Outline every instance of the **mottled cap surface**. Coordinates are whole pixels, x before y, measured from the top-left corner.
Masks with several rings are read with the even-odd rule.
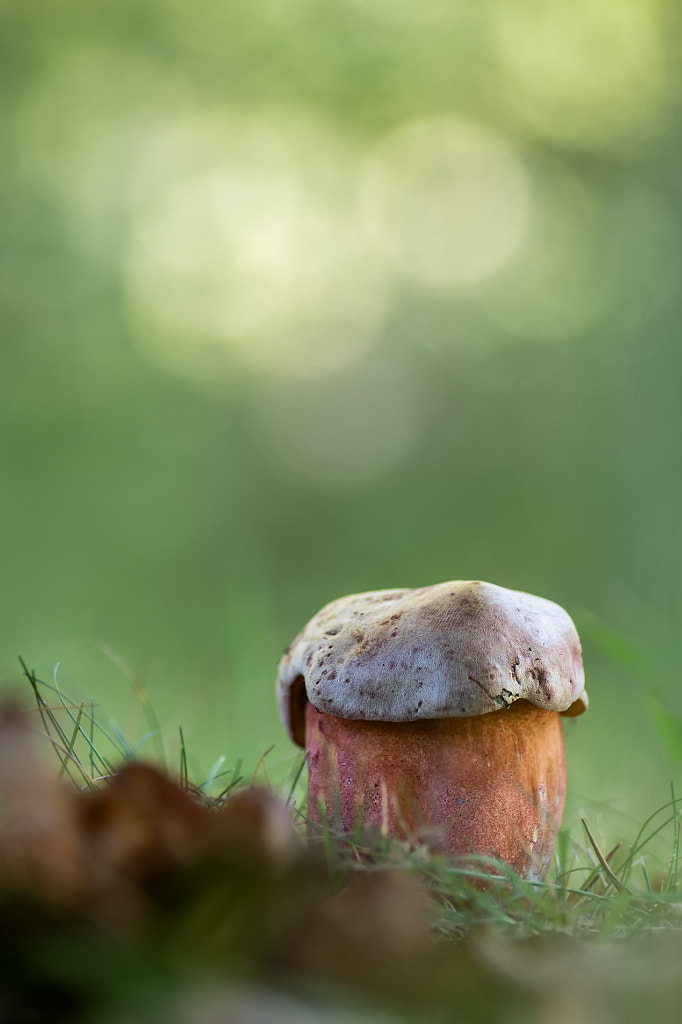
[[[345,597],[328,604],[306,625],[281,659],[276,684],[281,717],[292,738],[303,746],[305,705],[308,700],[321,712],[356,720],[403,722],[412,720],[475,716],[502,709],[522,698],[541,708],[574,717],[588,708],[580,641],[571,618],[560,606],[546,599],[479,581],[456,581],[413,590],[378,591]]]

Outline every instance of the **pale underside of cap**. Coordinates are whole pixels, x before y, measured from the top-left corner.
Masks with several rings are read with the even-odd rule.
[[[580,640],[570,617],[560,606],[546,599],[479,581],[456,581],[414,590],[387,590],[348,596],[328,604],[306,625],[280,661],[277,682],[279,711],[291,737],[304,746],[304,719],[306,699],[322,712],[355,720],[402,722],[421,719],[476,716],[503,709],[522,698],[541,708],[575,717],[587,708]]]

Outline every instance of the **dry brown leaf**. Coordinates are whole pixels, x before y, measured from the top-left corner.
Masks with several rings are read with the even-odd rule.
[[[126,764],[95,793],[84,794],[80,805],[82,839],[93,869],[105,873],[117,873],[132,879],[141,879],[153,872],[193,861],[205,851],[211,832],[211,814],[203,805],[160,769],[150,764],[135,762]]]
[[[222,851],[234,856],[255,859],[276,869],[285,869],[299,856],[303,848],[303,841],[294,824],[292,813],[285,803],[269,789],[255,786],[238,791],[228,799],[215,814],[214,845],[217,851]]]
[[[43,764],[37,755],[34,741],[36,737],[29,727],[30,720],[25,712],[12,705],[0,707],[0,866],[5,883],[34,889],[51,900],[68,902],[81,893],[84,867],[79,832],[78,793],[70,786],[61,782]]]

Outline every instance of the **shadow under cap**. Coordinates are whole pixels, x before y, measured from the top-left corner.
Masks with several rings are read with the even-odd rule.
[[[305,746],[305,706],[308,701],[322,712],[347,719],[394,722],[476,716],[504,709],[521,698],[539,707],[573,717],[584,712],[588,706],[580,641],[571,617],[558,605],[545,599],[480,581],[454,581],[423,588],[378,591],[344,597],[325,606],[302,630],[279,662],[277,692],[281,717],[293,741]]]

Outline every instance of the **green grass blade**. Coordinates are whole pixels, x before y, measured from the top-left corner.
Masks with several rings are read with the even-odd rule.
[[[74,758],[82,770],[82,765],[74,753],[74,746],[80,730],[84,704],[81,704],[78,715],[76,719],[74,729],[61,765],[58,777],[62,777],[66,771],[69,758]]]
[[[601,852],[595,840],[590,831],[584,818],[581,819],[583,827],[597,859],[604,876],[614,887],[619,892],[623,892],[632,895],[627,888],[613,872],[604,856]]]
[[[290,806],[293,796],[300,778],[305,766],[307,765],[309,755],[307,751],[302,757],[299,765],[292,782],[286,802],[287,806]]]
[[[188,773],[188,769],[186,748],[182,726],[179,726],[180,746],[180,782],[183,787],[187,788],[189,784]]]
[[[137,674],[127,662],[112,648],[105,644],[98,644],[98,649],[118,667],[127,679],[132,690],[139,702],[151,733],[155,740],[157,759],[165,768],[167,763],[163,740],[159,722],[148,695]]]
[[[664,889],[666,895],[677,889],[678,869],[680,841],[680,826],[679,813],[677,806],[674,784],[671,780],[671,799],[673,810],[674,825],[673,832],[673,849],[667,878]]]

